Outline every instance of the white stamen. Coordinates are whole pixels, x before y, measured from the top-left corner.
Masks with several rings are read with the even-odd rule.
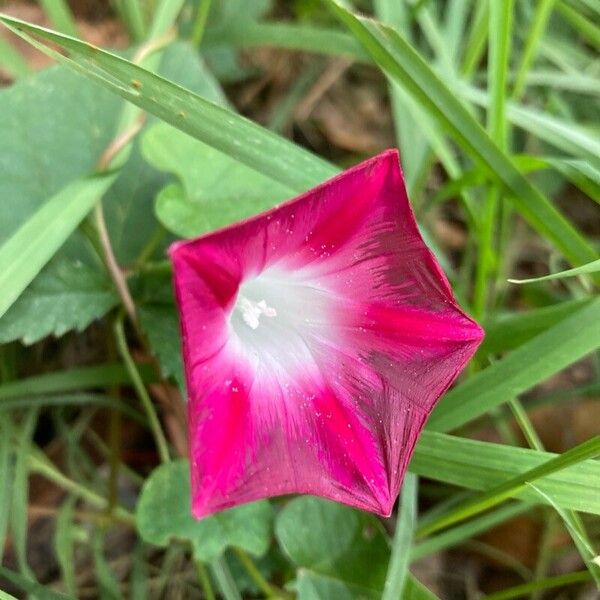
[[[307,277],[300,270],[290,271],[278,268],[272,268],[251,279],[244,281],[240,287],[234,308],[230,316],[231,339],[253,364],[273,376],[279,372],[283,374],[306,368],[314,362],[309,345],[313,339],[329,334],[330,313],[333,309],[332,295],[315,280]]]
[[[263,315],[267,317],[277,317],[277,311],[273,308],[268,306],[265,300],[254,302],[245,297],[240,295],[238,298],[238,306],[242,314],[242,317],[244,321],[251,329],[256,330],[260,323],[260,316]]]

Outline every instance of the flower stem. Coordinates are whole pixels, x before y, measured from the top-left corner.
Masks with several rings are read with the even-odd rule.
[[[290,599],[293,597],[285,591],[269,583],[265,578],[245,551],[237,547],[233,547],[234,552],[258,588],[264,593],[266,598],[279,598]]]
[[[117,318],[115,322],[114,329],[117,346],[131,379],[133,385],[139,397],[148,418],[151,430],[154,436],[157,448],[161,460],[164,464],[170,461],[170,457],[167,442],[161,427],[156,411],[133,359],[128,348],[125,336],[123,324],[123,312]]]
[[[67,491],[72,492],[92,505],[100,509],[105,509],[107,505],[107,500],[92,490],[69,478],[61,472],[39,451],[32,451],[29,456],[29,462],[31,470],[41,475]],[[129,525],[135,525],[135,516],[121,506],[114,507],[113,514],[114,518]]]

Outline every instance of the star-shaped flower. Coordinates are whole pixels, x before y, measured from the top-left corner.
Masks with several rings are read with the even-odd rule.
[[[293,493],[315,494],[386,516],[391,512],[416,441],[432,408],[468,361],[482,339],[482,329],[461,310],[438,263],[421,238],[408,201],[396,151],[388,151],[345,172],[293,200],[260,215],[195,240],[176,243],[171,248],[176,293],[180,312],[184,361],[189,399],[189,433],[193,512],[197,519],[228,507],[264,497]]]

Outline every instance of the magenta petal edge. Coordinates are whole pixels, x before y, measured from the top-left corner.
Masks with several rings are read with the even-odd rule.
[[[181,325],[184,363],[188,394],[189,447],[192,490],[192,511],[196,519],[251,500],[292,493],[314,494],[389,517],[420,431],[438,400],[473,355],[483,337],[483,331],[458,305],[442,270],[420,235],[408,200],[396,150],[389,150],[348,170],[300,196],[265,213],[194,240],[174,243],[170,249]]]

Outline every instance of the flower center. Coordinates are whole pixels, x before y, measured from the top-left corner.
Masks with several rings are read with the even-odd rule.
[[[312,361],[309,348],[316,335],[323,335],[323,328],[327,327],[326,308],[331,299],[323,288],[293,272],[272,268],[262,273],[254,279],[243,282],[240,287],[235,305],[230,317],[230,326],[233,334],[243,352],[257,365],[268,368],[289,367]]]
[[[276,317],[277,313],[276,309],[267,305],[264,299],[257,302],[251,300],[240,294],[237,302],[236,307],[241,313],[243,321],[252,329],[257,329],[260,324],[260,316],[263,315],[267,317]]]

